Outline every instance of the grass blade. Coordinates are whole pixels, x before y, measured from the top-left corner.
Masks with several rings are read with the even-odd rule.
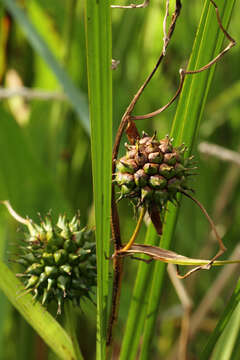
[[[206,71],[186,78],[178,105],[171,132],[171,135],[175,138],[176,145],[185,142],[188,146],[190,152],[196,137],[208,92],[213,76],[215,65],[212,68]],[[205,1],[203,10],[193,48],[188,68],[192,70],[197,69],[206,64],[220,52],[224,36],[220,30],[216,18],[215,11],[209,0]],[[158,262],[155,267],[152,279],[152,286],[144,331],[142,349],[140,359],[146,359],[149,354],[152,339],[154,333],[162,287],[165,268],[164,264]],[[160,242],[160,247],[169,248],[176,224],[178,209],[171,205],[169,205],[162,238]],[[231,0],[226,3],[219,4],[219,10],[222,17],[223,26],[227,28],[235,1]]]
[[[232,296],[221,317],[214,331],[211,335],[207,344],[204,350],[198,360],[202,360],[209,359],[215,346],[217,341],[221,335],[224,331],[232,316],[237,308],[239,312],[240,294],[240,280],[239,280],[237,285]]]
[[[85,0],[86,13],[85,19],[87,39],[87,52],[88,78],[91,126],[91,140],[93,179],[95,210],[96,233],[97,249],[98,287],[97,300],[97,359],[105,359],[107,314],[108,278],[108,268],[109,264],[105,257],[109,253],[110,231],[110,207],[111,185],[111,163],[112,141],[112,90],[111,67],[111,31],[110,8],[109,2],[90,0]]]
[[[11,14],[16,20],[19,24],[32,46],[46,62],[53,72],[64,90],[69,99],[70,102],[77,113],[85,130],[89,133],[90,129],[88,115],[88,107],[86,98],[84,94],[80,92],[80,90],[76,88],[72,81],[56,59],[52,53],[43,39],[36,30],[23,11],[16,3],[14,0],[1,0]]]
[[[148,297],[148,290],[149,292],[148,284],[150,284],[150,270],[153,264],[147,264],[142,261],[139,265],[131,302],[128,315],[120,356],[120,360],[127,359],[132,360],[136,359],[137,355],[138,345],[144,323],[144,318],[146,313],[147,307],[148,302],[146,300]],[[154,226],[150,223],[147,233],[145,241],[146,244],[156,245],[159,241]]]
[[[236,340],[239,333],[240,319],[240,304],[239,302],[233,313],[223,333],[220,338],[219,338],[217,343],[212,357],[211,360],[230,360],[232,359],[232,355]]]
[[[197,133],[207,96],[208,90],[210,86],[215,67],[203,73],[186,77],[183,89],[178,105],[171,133],[174,138],[176,146],[184,142],[188,145],[190,151]],[[202,14],[188,68],[192,70],[197,69],[206,64],[216,55],[220,52],[223,39],[223,35],[219,28],[213,6],[206,0]],[[162,287],[165,268],[164,264],[157,262],[151,270],[148,266],[142,273],[143,278],[147,277],[146,272],[150,272],[149,276],[152,281],[151,289],[148,298],[148,306],[147,313],[144,306],[141,310],[145,315],[145,321],[141,354],[140,359],[148,359],[149,357],[151,342],[154,336],[155,327]],[[169,248],[174,231],[178,212],[176,208],[170,204],[168,208],[168,212],[166,217],[163,234],[159,247]],[[138,330],[143,324],[136,319],[141,318],[142,314],[133,311],[138,305],[134,300],[133,295],[131,306],[130,321],[136,324],[134,331],[138,338],[133,341],[139,341],[141,331]],[[234,4],[234,0],[219,5],[224,27],[228,24]],[[131,348],[131,344],[124,337],[122,354],[121,360],[130,358],[134,359],[136,355],[136,347]],[[141,293],[146,286],[146,282],[143,281],[139,286],[138,292]],[[139,267],[143,266],[140,263]]]
[[[30,294],[19,296],[24,290],[22,285],[12,272],[3,262],[0,262],[0,288],[5,294],[14,307],[17,309],[26,320],[38,333],[43,339],[59,357],[64,360],[77,360],[70,337],[67,334],[57,321],[37,302],[34,305],[32,297]]]
[[[215,65],[209,70],[186,78],[178,105],[171,132],[171,135],[175,138],[176,145],[185,142],[188,146],[190,152],[196,137],[208,92],[213,76]],[[220,30],[216,18],[215,11],[209,0],[205,1],[203,10],[193,48],[188,68],[192,70],[197,69],[206,64],[220,52],[224,36]],[[159,262],[155,267],[152,279],[152,286],[144,331],[142,349],[140,359],[145,359],[148,357],[155,328],[165,269],[165,265]],[[162,238],[160,242],[160,247],[169,248],[174,232],[179,209],[171,205],[168,208],[169,212],[167,214]],[[223,26],[226,28],[229,22],[234,4],[234,0],[219,4],[219,10],[222,17]]]

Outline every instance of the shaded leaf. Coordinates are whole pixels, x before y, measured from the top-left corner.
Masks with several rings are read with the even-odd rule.
[[[23,295],[24,289],[22,285],[13,273],[4,263],[0,262],[0,288],[4,293],[12,304],[21,314],[26,320],[38,333],[43,339],[60,358],[64,360],[77,360],[70,337],[67,334],[57,321],[37,302],[34,303],[32,296],[28,294]]]

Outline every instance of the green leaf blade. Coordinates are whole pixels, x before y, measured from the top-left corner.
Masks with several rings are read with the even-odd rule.
[[[201,354],[199,360],[209,359],[217,342],[217,341],[223,333],[233,314],[236,308],[237,309],[239,310],[240,296],[240,281],[238,281],[237,285],[233,293],[231,298],[228,303],[216,327],[211,335],[205,348]]]
[[[173,136],[175,145],[179,145],[184,142],[188,147],[189,154],[196,139],[209,88],[214,74],[215,65],[210,70],[194,75],[186,75],[184,86],[180,97],[171,132],[171,136]],[[145,305],[138,313],[134,315],[134,310],[137,306],[134,302],[134,296],[132,299],[130,317],[135,315],[135,319],[130,320],[135,323],[135,334],[139,341],[142,334],[142,340],[140,356],[140,360],[145,360],[149,358],[152,341],[154,337],[155,327],[159,309],[159,304],[162,293],[162,289],[165,272],[165,264],[156,261],[152,269],[146,268],[146,271],[150,272],[151,286],[147,299],[148,305],[146,312]],[[220,30],[217,21],[214,7],[209,1],[205,1],[191,56],[189,63],[188,69],[193,70],[197,69],[205,65],[215,57],[221,50],[224,36]],[[159,246],[162,248],[169,249],[176,225],[178,214],[178,209],[171,204],[169,204],[167,213],[164,224],[163,233]],[[219,2],[219,9],[222,19],[224,28],[228,25],[235,1],[233,0],[228,2]],[[127,348],[123,351],[126,356],[122,356],[121,360],[131,358],[133,359],[136,354],[136,348],[131,349],[130,343]],[[137,322],[137,318],[142,318],[142,312],[145,318],[144,329],[139,331],[139,329],[142,325],[141,321]],[[124,336],[123,344],[127,344],[127,340]],[[146,276],[143,271],[142,276]]]
[[[147,300],[149,292],[148,286],[151,282],[150,275],[151,277],[150,270],[153,264],[146,264],[142,261],[139,265],[132,297],[131,305],[130,306],[122,345],[121,349],[120,360],[133,360],[137,358],[138,345],[144,323],[144,320],[147,308],[148,301]],[[145,243],[149,245],[154,245],[158,243],[158,238],[154,226],[150,223],[145,239]]]
[[[188,151],[191,151],[193,144],[196,139],[209,88],[214,74],[215,66],[208,70],[198,74],[188,76],[185,80],[172,127],[171,134],[174,138],[176,145],[185,142],[188,146]],[[223,39],[223,35],[219,28],[216,18],[215,10],[209,1],[205,1],[203,11],[194,44],[188,68],[193,70],[203,66],[209,62],[215,56],[220,52]],[[140,358],[141,360],[146,359],[149,354],[155,328],[165,269],[165,265],[157,262],[153,274],[152,287],[146,319],[143,337],[143,341]],[[179,209],[170,204],[168,207],[168,212],[165,219],[165,223],[163,231],[163,235],[160,242],[160,247],[168,249],[170,246],[172,237],[174,233]],[[219,3],[219,9],[222,19],[224,28],[228,25],[235,1],[233,0],[226,3]]]
[[[88,75],[89,97],[91,125],[91,143],[92,155],[93,183],[95,210],[97,253],[98,283],[97,302],[97,359],[104,359],[106,355],[107,302],[108,292],[108,260],[104,257],[109,254],[110,231],[111,175],[112,130],[112,86],[111,63],[111,30],[110,7],[109,2],[95,1],[91,0],[85,2],[85,19],[87,38],[87,53]]]

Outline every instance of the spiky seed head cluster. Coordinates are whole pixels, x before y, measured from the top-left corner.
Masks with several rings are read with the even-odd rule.
[[[50,216],[48,216],[38,225],[30,220],[27,225],[29,231],[26,236],[18,262],[24,266],[25,270],[23,274],[17,274],[24,279],[25,290],[34,294],[34,298],[46,304],[52,301],[56,301],[58,305],[58,313],[60,313],[62,305],[65,300],[70,300],[77,306],[82,298],[90,298],[90,295],[96,285],[96,248],[94,238],[94,232],[85,228],[80,228],[80,220],[79,214],[70,221],[67,220],[65,216],[59,216],[56,226],[54,225]]]
[[[192,157],[184,158],[186,147],[182,145],[178,147],[174,147],[171,139],[167,136],[159,141],[154,134],[153,138],[144,133],[142,136],[134,145],[125,144],[127,150],[126,155],[119,159],[116,164],[116,172],[114,181],[117,183],[121,190],[121,194],[120,198],[130,198],[135,204],[139,206],[143,205],[149,207],[153,204],[158,205],[160,209],[164,207],[168,201],[175,202],[177,193],[188,190],[187,183],[187,178],[190,173],[192,161]]]

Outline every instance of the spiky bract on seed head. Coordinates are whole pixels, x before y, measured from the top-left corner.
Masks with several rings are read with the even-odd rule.
[[[85,228],[81,229],[79,214],[70,221],[67,220],[65,216],[59,216],[56,226],[53,223],[50,216],[47,216],[44,221],[42,220],[40,226],[30,220],[27,226],[29,231],[26,236],[18,262],[24,266],[25,270],[23,274],[19,274],[24,280],[26,290],[33,293],[35,298],[45,304],[55,300],[58,305],[58,313],[61,312],[62,303],[66,300],[71,300],[74,304],[78,304],[82,298],[90,298],[90,294],[96,285],[96,248],[94,238],[94,232]]]

